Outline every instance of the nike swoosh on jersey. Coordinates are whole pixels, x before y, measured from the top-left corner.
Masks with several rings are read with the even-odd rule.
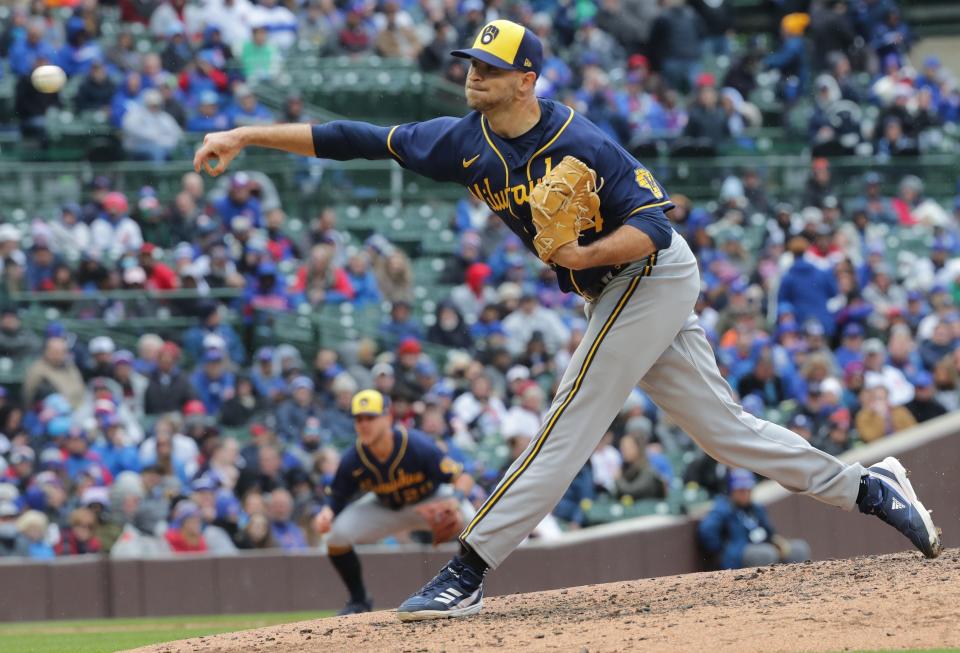
[[[462,161],[462,164],[464,169],[468,168],[478,159],[480,155],[479,154],[474,157],[468,160],[464,158]]]

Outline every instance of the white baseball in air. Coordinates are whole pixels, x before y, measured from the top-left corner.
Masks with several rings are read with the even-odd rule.
[[[44,65],[36,68],[31,75],[31,80],[34,87],[39,91],[43,93],[56,93],[60,91],[64,85],[67,78],[63,69],[55,65]]]

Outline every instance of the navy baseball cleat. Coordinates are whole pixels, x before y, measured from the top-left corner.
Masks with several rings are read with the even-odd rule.
[[[919,500],[907,476],[906,470],[898,460],[892,457],[887,457],[882,461],[868,468],[868,475],[862,478],[866,485],[866,492],[858,505],[862,513],[875,515],[901,532],[928,558],[936,558],[942,551],[940,532],[933,523],[930,513]]]
[[[373,603],[371,598],[368,595],[363,601],[350,600],[343,609],[338,612],[338,616],[341,616],[371,612]]]
[[[483,577],[455,558],[450,562],[429,582],[396,609],[400,621],[411,621],[468,616],[479,612],[482,607]]]

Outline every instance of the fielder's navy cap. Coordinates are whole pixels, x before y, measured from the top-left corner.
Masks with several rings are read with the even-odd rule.
[[[476,38],[471,48],[451,51],[451,55],[466,59],[474,58],[495,67],[526,72],[533,71],[539,76],[543,60],[543,49],[539,38],[530,30],[516,23],[506,20],[494,20],[484,26]]]

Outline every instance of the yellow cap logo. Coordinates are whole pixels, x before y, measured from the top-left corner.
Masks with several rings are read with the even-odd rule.
[[[477,36],[473,44],[473,48],[480,49],[493,55],[508,65],[513,65],[525,33],[524,27],[516,23],[500,19],[488,23]]]
[[[371,389],[358,392],[353,398],[351,408],[352,415],[381,415],[385,414],[385,401],[383,396],[380,392]]]

